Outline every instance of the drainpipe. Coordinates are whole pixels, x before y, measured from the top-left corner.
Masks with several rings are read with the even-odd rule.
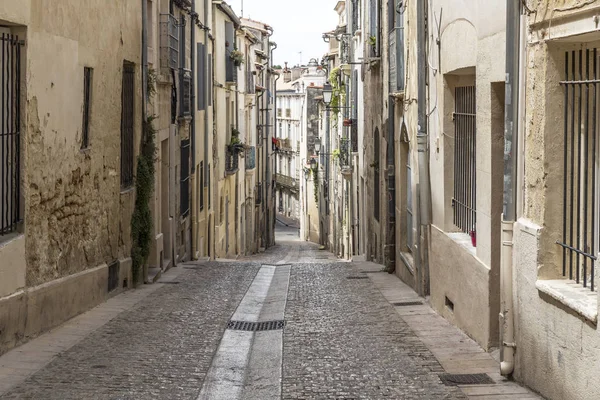
[[[417,17],[417,24],[418,68],[419,72],[418,77],[418,124],[417,141],[418,153],[419,197],[420,229],[419,240],[421,243],[419,251],[422,251],[421,264],[422,279],[418,286],[420,294],[427,295],[429,291],[429,279],[428,250],[429,226],[431,222],[430,188],[429,173],[428,131],[427,108],[427,75],[429,71],[426,52],[427,42],[427,29],[426,22],[427,6],[428,2],[424,1],[418,2]]]
[[[148,13],[147,8],[147,0],[142,0],[142,55],[141,53],[142,61],[142,86],[141,90],[142,96],[142,128],[147,120],[147,104],[148,100],[147,85],[148,56],[148,38],[147,17]],[[142,282],[146,282],[148,274],[148,267],[146,262],[142,269]],[[143,131],[141,135],[145,135]]]
[[[266,192],[267,190],[267,224],[266,228],[267,236],[267,243],[269,247],[273,245],[272,238],[274,239],[274,235],[272,236],[274,225],[271,221],[275,220],[272,214],[274,210],[271,194],[269,190],[273,180],[270,174],[270,163],[272,162],[269,150],[272,146],[271,145],[272,141],[269,141],[269,127],[270,123],[269,114],[269,99],[267,96],[266,115],[267,151],[266,173],[267,185]],[[269,59],[267,65],[267,90],[269,90],[271,86],[271,75],[270,70],[272,66],[273,51],[277,48],[277,44],[275,42],[272,49],[270,39],[268,42]],[[269,31],[268,36],[269,40],[272,35],[272,31]]]
[[[280,73],[276,72],[275,75],[278,77],[275,79],[274,86],[274,107],[276,110],[277,106],[277,83],[278,81],[281,77]],[[273,133],[274,137],[277,137],[278,132],[277,131],[277,122],[275,121],[273,129]],[[275,173],[277,173],[277,164],[276,160],[274,165]],[[275,210],[276,206],[274,202],[274,216],[276,212]],[[275,225],[275,221],[276,217],[274,217],[273,228]],[[273,235],[273,245],[275,244],[275,240]],[[277,45],[275,45],[273,50],[277,48]]]
[[[521,6],[512,0],[507,0],[506,56],[505,116],[504,177],[503,207],[502,222],[501,305],[500,321],[501,327],[501,375],[510,376],[514,370],[514,355],[515,351],[514,334],[514,317],[512,285],[513,281],[513,229],[516,218],[517,146],[518,142],[519,88],[520,39],[521,21]]]
[[[195,21],[196,17],[195,10],[195,0],[192,0],[191,4],[190,27],[191,51],[190,55],[191,67],[191,82],[190,86],[191,94],[190,98],[191,116],[190,126],[191,146],[191,175],[190,177],[192,190],[192,194],[197,193],[196,181],[195,177],[196,171],[196,151],[195,122],[196,108],[195,103],[196,99],[195,88],[195,50],[196,46],[195,39]],[[191,241],[191,259],[197,259],[197,253],[198,245],[197,241],[198,235],[198,224],[197,217],[198,211],[196,202],[190,206],[190,217],[191,221],[190,225]],[[189,197],[193,199],[194,195]]]
[[[205,106],[204,117],[204,167],[203,171],[204,177],[203,181],[205,188],[208,184],[208,159],[209,161],[208,152],[209,121],[209,106],[208,102],[209,92],[213,87],[213,81],[208,82],[209,59],[208,55],[209,51],[209,43],[208,28],[209,24],[208,19],[208,4],[209,0],[204,0],[204,44],[206,48],[204,71],[206,86],[204,96],[204,102]],[[205,228],[206,230],[210,229],[209,225],[208,210],[208,206],[206,203],[205,207],[205,211],[207,218],[205,219],[206,223]],[[210,243],[206,243],[207,248],[210,247]],[[204,191],[204,186],[199,190]],[[210,235],[212,239],[214,235]],[[213,254],[215,253],[211,252],[209,253]]]

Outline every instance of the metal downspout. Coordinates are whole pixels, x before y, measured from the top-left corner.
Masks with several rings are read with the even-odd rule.
[[[190,97],[191,117],[190,126],[191,148],[191,176],[190,176],[192,192],[190,198],[194,199],[197,192],[196,171],[196,150],[195,122],[196,108],[195,103],[196,99],[195,88],[195,50],[196,46],[195,39],[195,0],[192,0],[191,5],[190,28],[191,50],[190,54],[191,70],[191,80],[190,87],[191,93]],[[198,223],[197,218],[198,210],[197,206],[198,202],[194,201],[190,208],[190,213],[191,255],[191,259],[197,259],[197,253],[198,245],[197,241],[198,235]]]
[[[271,163],[272,161],[270,151],[272,140],[270,140],[269,133],[270,118],[269,111],[270,104],[269,103],[269,97],[267,97],[266,114],[267,152],[266,172],[267,186],[266,190],[267,192],[267,225],[266,229],[267,233],[267,247],[274,245],[274,236],[273,232],[275,219],[274,216],[274,209],[271,192],[274,188],[272,187],[273,180],[271,174]],[[271,43],[269,40],[268,44],[269,58],[267,66],[267,90],[269,90],[271,86],[271,70],[273,63],[272,56],[273,58],[273,51],[278,47],[275,43],[271,49]],[[269,39],[272,35],[271,31],[268,35]]]
[[[417,38],[418,46],[418,126],[417,139],[418,155],[419,211],[420,215],[419,238],[420,245],[418,251],[421,252],[420,263],[420,270],[422,278],[417,286],[420,295],[427,295],[429,292],[429,268],[428,261],[429,233],[429,226],[431,222],[431,216],[429,168],[427,104],[427,82],[429,70],[426,51],[427,43],[427,28],[426,19],[428,2],[424,1],[419,1],[417,8],[417,28],[418,34]]]
[[[208,102],[209,90],[212,90],[213,86],[213,82],[208,80],[209,61],[208,52],[209,52],[208,47],[208,4],[209,0],[204,0],[204,44],[206,48],[206,53],[204,69],[206,88],[204,95],[204,102],[205,106],[204,117],[204,165],[203,172],[204,176],[203,181],[205,187],[208,186],[209,179],[208,174],[208,154],[209,118],[209,106]],[[208,214],[208,206],[205,206],[206,214],[207,215],[205,228],[207,232],[210,228]],[[210,248],[210,242],[205,245]],[[204,186],[199,190],[204,191]],[[208,235],[212,238],[214,236]],[[215,253],[210,252],[211,254]]]
[[[514,370],[514,355],[515,351],[514,334],[514,318],[512,284],[513,280],[513,229],[516,218],[516,187],[518,134],[519,96],[519,80],[521,12],[521,6],[513,0],[507,0],[506,53],[505,119],[504,174],[503,208],[502,221],[501,304],[500,322],[501,330],[500,334],[501,344],[500,350],[501,364],[501,375],[510,376]]]
[[[148,51],[148,36],[147,17],[148,13],[147,6],[147,0],[142,0],[142,76],[142,83],[141,87],[142,97],[142,129],[147,121],[147,111],[148,95],[147,91]],[[146,262],[142,269],[142,278],[141,282],[146,282],[148,274],[148,266]],[[142,137],[145,134],[142,130]]]

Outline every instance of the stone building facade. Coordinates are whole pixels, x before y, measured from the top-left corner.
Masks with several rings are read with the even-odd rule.
[[[5,51],[0,59],[0,67],[10,81],[10,89],[5,89],[2,116],[3,130],[2,147],[7,150],[0,161],[5,171],[12,170],[10,178],[4,177],[1,182],[3,197],[0,201],[5,212],[0,225],[0,353],[98,304],[132,284],[130,253],[130,223],[134,200],[132,181],[141,130],[141,6],[139,1],[126,1],[104,4],[75,3],[61,0],[37,2],[3,2],[0,6],[0,45]]]

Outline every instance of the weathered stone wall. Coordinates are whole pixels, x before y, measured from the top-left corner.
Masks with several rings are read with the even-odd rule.
[[[131,206],[129,198],[121,205],[120,168],[121,93],[123,60],[136,63],[135,104],[140,105],[140,4],[132,0],[108,4],[74,3],[67,1],[42,0],[32,8],[27,37],[27,121],[24,148],[24,179],[27,285],[32,286],[109,262],[128,254],[130,238],[126,234],[130,222],[126,210]],[[89,149],[81,150],[83,97],[83,66],[94,67],[91,108]],[[137,122],[134,143],[139,143],[140,126]],[[141,121],[139,109],[135,107],[135,121]]]

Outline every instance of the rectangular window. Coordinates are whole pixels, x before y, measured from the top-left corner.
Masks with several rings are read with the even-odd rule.
[[[199,170],[199,176],[200,180],[199,189],[200,196],[199,197],[199,205],[201,212],[204,208],[204,165],[203,161],[200,161]]]
[[[389,7],[389,56],[389,83],[391,92],[398,92],[404,90],[404,75],[405,71],[404,60],[404,13],[406,9],[405,1],[399,0],[390,0]]]
[[[380,34],[379,30],[380,24],[380,0],[369,0],[369,36],[367,41],[369,45],[370,49],[370,53],[372,57],[378,57],[380,52]]]
[[[191,77],[189,73],[185,72],[182,77],[181,94],[181,114],[184,116],[191,116]]]
[[[277,117],[280,118],[282,117],[282,110],[283,109],[279,108],[277,110]]]
[[[410,159],[410,152],[407,152],[406,171],[406,191],[407,195],[406,204],[407,204],[406,211],[407,215],[406,224],[406,246],[408,250],[412,252],[413,240],[413,203],[412,196],[413,198],[412,189],[412,173]]]
[[[561,82],[564,89],[564,105],[563,126],[564,132],[563,175],[563,213],[562,238],[556,243],[562,247],[563,275],[593,290],[595,289],[595,273],[598,245],[597,224],[599,219],[596,213],[598,207],[597,160],[597,149],[599,142],[597,124],[598,117],[597,48],[565,52],[565,80]]]
[[[183,217],[188,216],[190,207],[189,196],[190,170],[190,139],[186,139],[181,141],[181,147],[180,190],[180,215]]]
[[[286,108],[285,113],[286,118],[291,118],[291,110],[290,108]]]
[[[85,66],[84,71],[84,88],[83,111],[82,138],[82,143],[81,148],[84,149],[89,147],[89,130],[91,107],[91,93],[92,83],[93,69]]]
[[[128,188],[133,185],[134,175],[134,110],[135,82],[135,69],[134,64],[126,61],[123,65],[122,88],[122,104],[121,127],[121,188]]]
[[[373,156],[374,162],[373,166],[374,174],[374,194],[373,196],[374,200],[374,217],[378,222],[380,218],[380,172],[379,168],[380,152],[380,137],[379,131],[376,127],[374,137],[374,152]]]
[[[211,207],[211,166],[212,165],[208,164],[207,169],[207,176],[208,200],[208,208],[210,211]]]
[[[198,43],[197,46],[197,106],[198,110],[206,110],[207,96],[208,87],[207,86],[207,71],[206,64],[207,60],[206,47],[203,43]]]
[[[4,235],[17,231],[22,218],[21,207],[21,152],[20,148],[21,142],[21,83],[22,79],[21,70],[21,45],[18,37],[8,34],[0,33],[0,73],[2,85],[0,87],[0,172],[0,241]]]
[[[455,108],[454,117],[455,133],[454,162],[454,193],[452,201],[454,224],[462,231],[469,234],[475,231],[476,221],[476,95],[475,86],[455,87]]]

